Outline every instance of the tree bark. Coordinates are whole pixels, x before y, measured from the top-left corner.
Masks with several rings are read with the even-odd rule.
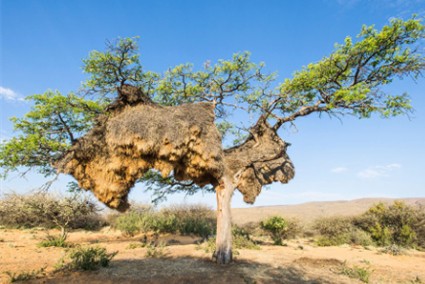
[[[213,256],[218,264],[229,264],[232,260],[232,235],[231,212],[231,199],[233,194],[234,188],[233,184],[229,178],[224,177],[216,188],[217,204],[217,222],[216,245],[216,250]]]

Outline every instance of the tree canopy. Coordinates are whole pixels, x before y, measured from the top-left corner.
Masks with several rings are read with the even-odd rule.
[[[207,61],[201,69],[195,69],[192,64],[183,64],[172,68],[161,74],[144,70],[140,60],[137,38],[123,38],[107,43],[105,51],[92,51],[83,62],[88,78],[79,92],[65,95],[51,90],[26,98],[33,103],[32,109],[24,117],[11,119],[16,131],[16,136],[0,145],[0,165],[5,176],[11,171],[33,168],[47,176],[57,173],[53,165],[75,142],[92,128],[100,114],[105,114],[115,98],[119,97],[118,90],[126,84],[139,88],[144,95],[157,104],[171,106],[197,102],[211,102],[215,104],[216,124],[225,141],[232,139],[231,145],[238,146],[250,133],[249,125],[239,126],[228,116],[236,110],[246,113],[251,117],[268,122],[275,131],[287,124],[293,124],[297,118],[315,113],[336,116],[352,115],[361,118],[368,118],[375,114],[385,118],[409,113],[412,109],[408,95],[388,93],[382,88],[397,78],[419,77],[425,66],[425,59],[420,47],[424,36],[424,27],[421,20],[415,17],[407,20],[393,19],[379,31],[372,26],[364,26],[356,38],[347,37],[342,44],[336,44],[334,52],[318,61],[303,67],[290,78],[277,82],[275,73],[268,74],[264,72],[264,64],[251,62],[249,52],[235,53],[230,60],[219,60],[215,65]],[[189,181],[177,181],[171,176],[163,178],[156,171],[150,171],[141,180],[155,190],[156,198],[161,199],[168,193],[183,189],[190,193],[196,192],[199,188]]]

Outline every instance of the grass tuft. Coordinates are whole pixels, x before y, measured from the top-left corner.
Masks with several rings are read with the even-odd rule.
[[[367,267],[363,267],[355,266],[351,267],[347,266],[346,262],[344,262],[336,271],[338,274],[345,275],[351,278],[360,280],[361,281],[365,283],[369,283],[369,281],[372,271]]]
[[[107,253],[106,248],[98,247],[78,247],[69,251],[65,257],[65,259],[61,259],[57,266],[57,270],[68,270],[72,271],[83,270],[96,270],[102,267],[107,267],[112,259],[118,252]]]
[[[46,275],[45,268],[45,267],[42,268],[38,270],[29,271],[26,271],[17,273],[8,271],[4,272],[6,274],[9,276],[9,281],[12,283],[20,281],[26,281],[43,277]]]

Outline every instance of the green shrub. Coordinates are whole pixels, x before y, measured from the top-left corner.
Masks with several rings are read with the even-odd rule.
[[[178,223],[179,221],[174,214],[165,214],[162,212],[158,213],[156,213],[150,221],[149,228],[152,231],[156,233],[169,233],[173,234],[177,232],[178,230]]]
[[[167,254],[167,252],[165,250],[165,244],[163,243],[158,244],[150,243],[145,247],[147,248],[145,256],[151,258],[162,258],[166,256]]]
[[[111,218],[111,225],[115,228],[122,231],[126,235],[132,236],[140,232],[170,233],[174,234],[179,233],[183,235],[192,235],[199,236],[205,239],[214,234],[215,228],[215,218],[212,210],[204,206],[196,205],[190,206],[176,206],[165,208],[158,212],[153,210],[152,208],[137,209],[133,209],[117,217]]]
[[[202,237],[204,240],[215,233],[215,223],[216,221],[214,212],[210,208],[203,205],[185,205],[183,206],[174,206],[166,208],[160,211],[162,215],[173,217],[175,221],[175,226],[173,229],[183,235],[192,235]]]
[[[244,249],[259,250],[260,248],[261,247],[252,240],[250,235],[247,231],[242,228],[235,225],[232,228],[232,240],[233,248],[234,250],[240,249]],[[199,249],[203,249],[206,253],[211,253],[215,251],[216,249],[216,237],[210,237],[205,241],[201,244],[199,245]],[[238,252],[234,251],[234,254]]]
[[[233,247],[236,249],[246,249],[259,250],[260,248],[252,239],[250,234],[249,234],[247,230],[238,226],[234,225],[232,228]]]
[[[133,236],[139,232],[140,232],[141,228],[141,220],[143,217],[139,212],[135,212],[130,210],[130,211],[118,216],[118,217],[113,220],[111,224],[113,228],[120,230],[122,233],[128,236]]]
[[[66,238],[65,240],[64,238],[59,236],[55,237],[51,236],[47,236],[47,238],[46,239],[41,241],[37,246],[40,247],[58,247],[67,248],[72,246],[70,243],[66,242]]]
[[[143,242],[139,242],[137,243],[130,243],[127,247],[127,249],[131,249],[142,248],[146,247],[147,244]]]
[[[59,269],[74,270],[96,270],[102,267],[108,267],[111,260],[118,252],[108,253],[107,252],[106,248],[98,247],[79,247],[69,251],[65,258],[69,260],[67,261],[62,259],[58,265]]]
[[[358,279],[363,282],[365,283],[369,283],[369,279],[372,272],[371,272],[370,268],[366,267],[362,267],[356,266],[351,267],[347,266],[346,262],[344,262],[344,264],[339,267],[336,272],[339,274],[348,276],[349,277],[354,279]]]
[[[415,247],[419,246],[424,247],[425,217],[424,209],[406,205],[404,202],[396,201],[394,203],[388,206],[382,203],[377,204],[372,207],[365,213],[354,221],[357,226],[370,233],[374,241],[381,246],[387,246],[394,244],[404,247]]]
[[[293,220],[286,220],[279,216],[274,216],[260,223],[261,228],[268,233],[276,245],[283,245],[283,240],[293,238],[300,232],[300,228],[297,222]]]

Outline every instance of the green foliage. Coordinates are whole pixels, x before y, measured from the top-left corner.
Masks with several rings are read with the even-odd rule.
[[[11,117],[15,129],[19,134],[10,140],[0,144],[0,167],[6,171],[2,174],[6,175],[10,171],[16,171],[20,165],[31,168],[36,167],[41,174],[50,175],[56,171],[52,168],[52,163],[62,154],[63,154],[76,139],[92,127],[94,117],[103,109],[102,105],[94,101],[84,99],[72,93],[65,96],[57,91],[46,91],[45,93],[33,95],[25,99],[33,103],[32,109],[22,118]]]
[[[407,112],[412,109],[407,94],[397,95],[385,94],[380,87],[389,84],[397,77],[413,76],[418,77],[424,67],[424,56],[417,53],[412,45],[424,38],[424,27],[419,19],[414,17],[406,21],[398,19],[392,19],[389,25],[385,26],[379,31],[372,26],[363,26],[361,33],[357,36],[358,41],[354,43],[351,37],[346,38],[344,44],[336,45],[336,50],[329,56],[316,63],[312,63],[295,73],[293,79],[287,79],[280,87],[281,98],[280,107],[283,113],[291,113],[303,106],[307,112],[323,111],[333,114],[338,112],[351,114],[361,118],[368,118],[374,113],[380,114],[384,117],[396,116]]]
[[[404,247],[423,247],[425,237],[420,233],[425,231],[425,211],[423,207],[417,207],[409,206],[402,202],[396,201],[391,205],[387,205],[380,203],[373,206],[365,213],[360,216],[354,217],[335,217],[321,218],[315,221],[314,228],[319,234],[319,238],[315,242],[320,246],[329,246],[345,244],[354,244],[366,246],[373,244],[380,246],[389,247],[393,245]]]
[[[274,216],[260,223],[261,228],[269,234],[274,242],[275,245],[283,245],[283,240],[293,238],[300,232],[300,228],[297,222],[293,220],[286,220],[279,216]]]
[[[377,204],[369,209],[365,214],[355,220],[356,225],[361,228],[370,233],[374,241],[381,246],[387,246],[394,244],[404,247],[408,247],[423,246],[423,237],[420,235],[423,231],[425,226],[423,217],[425,216],[425,210],[422,208],[417,208],[407,205],[403,202],[396,201],[392,205],[387,206],[382,203]]]
[[[240,249],[261,250],[260,246],[252,239],[250,234],[244,229],[238,226],[234,225],[232,228],[232,243],[233,249]],[[199,245],[199,249],[203,249],[207,253],[212,253],[216,251],[216,237],[211,237]],[[236,255],[238,252],[234,250],[232,252]]]
[[[346,262],[344,262],[344,263],[337,271],[338,274],[345,275],[351,278],[360,280],[361,281],[365,283],[369,283],[369,281],[372,271],[367,267],[363,267],[355,266],[351,267],[347,266]]]
[[[72,245],[70,243],[66,242],[66,238],[59,236],[55,237],[51,236],[48,236],[46,239],[37,244],[38,247],[60,247],[65,248],[72,247]]]
[[[158,244],[153,243],[149,243],[146,247],[147,248],[145,256],[149,258],[162,258],[166,256],[167,254],[167,252],[165,250],[165,244],[162,243]]]
[[[72,270],[96,270],[102,267],[107,267],[112,259],[118,252],[108,253],[106,248],[98,247],[78,247],[71,250],[67,253],[66,257],[59,262],[58,267],[59,269]]]
[[[143,242],[138,242],[136,243],[130,243],[127,247],[127,249],[130,249],[143,248],[147,246],[147,244]]]
[[[156,211],[151,208],[139,208],[133,209],[119,216],[114,220],[111,223],[113,227],[120,230],[127,235],[132,236],[140,232],[171,233],[179,233],[183,235],[192,235],[199,236],[205,239],[214,233],[215,229],[215,218],[212,210],[204,206],[198,205],[177,206],[166,208],[160,211]]]
[[[45,268],[42,268],[38,270],[19,272],[19,273],[7,271],[3,273],[7,274],[9,277],[9,281],[12,283],[16,282],[25,281],[31,280],[43,277],[46,275]]]
[[[84,63],[84,71],[90,76],[83,86],[84,94],[95,95],[95,100],[86,100],[72,93],[66,96],[52,91],[27,98],[34,104],[31,111],[22,118],[11,119],[19,134],[10,140],[0,144],[0,165],[4,176],[20,167],[35,168],[45,176],[56,173],[52,165],[75,141],[89,130],[99,114],[109,114],[106,107],[117,95],[117,90],[125,84],[129,84],[142,90],[144,94],[160,105],[176,105],[195,102],[214,102],[217,126],[223,135],[229,135],[224,141],[234,140],[232,144],[238,144],[249,134],[250,118],[266,118],[276,131],[286,123],[292,124],[295,119],[315,113],[324,113],[337,116],[348,114],[361,118],[368,118],[374,114],[389,117],[409,113],[412,108],[407,94],[388,94],[382,88],[392,82],[395,78],[418,77],[425,67],[425,58],[417,46],[424,37],[424,25],[414,16],[408,20],[393,19],[379,31],[371,27],[363,27],[356,40],[347,36],[343,44],[336,45],[334,52],[316,63],[312,63],[295,73],[291,79],[286,79],[276,88],[276,74],[264,74],[264,63],[252,63],[249,52],[236,53],[228,60],[220,60],[214,64],[208,62],[199,70],[188,63],[176,66],[161,74],[143,70],[140,62],[137,40],[133,38],[124,38],[108,43],[105,51],[92,51]],[[212,191],[211,185],[201,188],[188,181],[180,182],[170,177],[164,178],[152,171],[139,180],[146,183],[148,188],[154,190],[155,200],[163,200],[166,194],[182,191],[192,194],[200,190]],[[242,113],[240,121],[231,120],[231,114]],[[410,235],[410,230],[406,228],[404,234]]]
[[[234,225],[232,228],[232,235],[233,247],[237,249],[244,249],[259,250],[260,246],[253,240],[252,239],[250,234],[248,231],[241,227]]]
[[[137,85],[143,88],[144,91],[147,95],[158,79],[158,75],[152,72],[143,72],[139,59],[137,38],[120,38],[114,42],[108,42],[106,51],[103,52],[95,50],[91,52],[88,58],[83,60],[84,65],[83,70],[91,76],[82,86],[91,92],[94,92],[103,96],[109,94],[115,94],[117,87],[127,84]]]
[[[145,214],[141,214],[140,212],[136,212],[132,210],[130,210],[130,211],[123,214],[114,219],[111,223],[112,227],[113,227],[119,230],[124,234],[128,236],[133,236],[141,231],[143,227],[144,221],[146,219]]]
[[[93,201],[80,195],[73,195],[61,198],[45,193],[37,193],[22,195],[13,193],[4,195],[0,200],[0,224],[6,227],[15,228],[29,228],[38,227],[51,228],[58,227],[66,230],[70,228],[75,229],[79,228],[90,229],[95,229],[105,224],[98,212],[99,210]]]
[[[193,235],[201,237],[205,239],[214,234],[215,232],[215,215],[213,211],[209,207],[201,205],[185,205],[183,206],[174,206],[163,209],[160,213],[167,218],[171,218],[175,223],[175,231],[177,231],[183,235]],[[168,231],[171,233],[173,231]]]

